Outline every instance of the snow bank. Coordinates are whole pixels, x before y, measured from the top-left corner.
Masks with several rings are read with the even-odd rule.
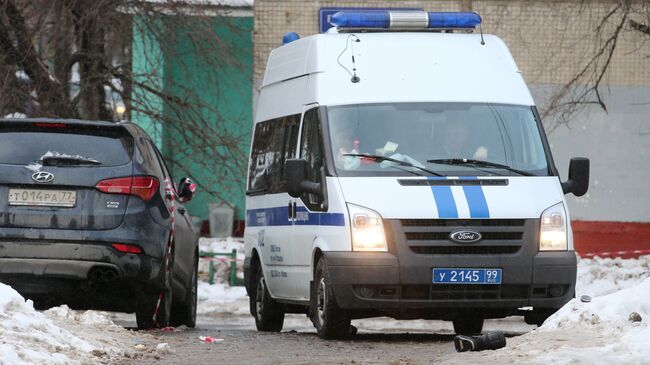
[[[197,294],[198,298],[197,313],[200,315],[223,315],[227,314],[238,315],[250,315],[248,311],[248,297],[244,287],[240,286],[235,287],[231,287],[226,283],[218,282],[212,285],[206,282],[200,281]]]
[[[629,288],[640,283],[646,278],[650,276],[650,256],[643,256],[637,259],[622,259],[618,258],[614,259],[609,258],[579,259],[578,266],[576,289],[577,297],[585,294],[594,297],[609,294],[621,289]]]
[[[91,311],[83,312],[72,311],[66,306],[57,307],[44,312],[34,310],[32,301],[25,299],[11,287],[0,283],[0,365],[45,364],[84,364],[105,363],[110,358],[116,356],[130,356],[131,350],[121,342],[134,337],[121,327],[114,324],[105,313]]]
[[[555,332],[567,329],[574,329],[580,332],[592,332],[596,331],[605,338],[602,344],[578,349],[567,347],[561,349],[566,355],[577,356],[598,361],[602,360],[631,363],[646,363],[650,361],[650,293],[650,281],[649,272],[645,271],[646,278],[639,283],[630,287],[601,296],[596,297],[589,303],[584,303],[575,298],[547,320],[539,330],[540,332],[547,331]],[[633,313],[640,315],[641,321],[636,322],[631,320]],[[554,359],[560,354],[554,354],[550,357]]]
[[[592,296],[592,302],[584,303],[577,299],[572,300],[546,321],[540,328],[521,336],[509,339],[507,347],[500,350],[461,356],[463,361],[490,362],[496,363],[515,362],[530,364],[584,364],[605,363],[646,364],[650,363],[650,294],[650,255],[637,259],[581,259],[578,264],[577,296],[586,295]],[[639,314],[636,321],[631,320],[631,313]]]
[[[540,360],[567,363],[572,359],[579,362],[648,363],[650,358],[650,300],[650,256],[644,256],[637,259],[580,259],[578,269],[577,296],[590,295],[593,299],[587,304],[575,298],[547,320],[542,327],[530,334],[531,341],[539,333],[557,334],[562,332],[575,333],[574,344],[570,342],[550,353],[540,357]],[[639,314],[641,321],[631,321],[631,313]],[[590,337],[586,334],[595,338],[590,342],[583,340]]]
[[[211,285],[204,281],[199,281],[198,292],[198,299],[197,314],[202,315],[218,316],[221,315],[242,315],[249,316],[248,307],[248,299],[244,286],[230,287],[228,283],[228,273],[230,262],[215,262],[216,266],[215,284]],[[230,237],[223,239],[202,237],[199,241],[199,250],[203,252],[213,252],[228,253],[235,249],[237,252],[237,273],[238,277],[243,278],[244,245],[243,239]],[[205,260],[200,260],[199,267],[199,271],[207,274],[209,261]]]
[[[95,348],[88,342],[57,326],[43,314],[35,311],[31,301],[25,301],[23,297],[10,287],[0,283],[0,351],[2,364],[64,364],[73,363],[72,359],[87,358]]]

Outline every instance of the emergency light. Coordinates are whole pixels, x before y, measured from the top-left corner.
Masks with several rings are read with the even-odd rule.
[[[435,12],[413,11],[385,11],[371,10],[369,11],[340,11],[332,15],[329,22],[339,28],[370,28],[393,29],[452,29],[456,28],[465,29],[472,29],[481,23],[482,19],[476,12]]]

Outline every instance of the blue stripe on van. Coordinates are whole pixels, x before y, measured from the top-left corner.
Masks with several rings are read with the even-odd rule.
[[[246,225],[251,227],[258,226],[288,226],[293,224],[298,225],[329,226],[345,226],[345,218],[343,213],[310,212],[304,207],[297,207],[297,216],[295,223],[288,220],[288,206],[256,209],[249,209],[246,213]]]
[[[438,212],[438,216],[440,219],[451,218],[458,218],[458,212],[454,198],[450,186],[431,186],[431,188],[437,208]],[[443,177],[430,177],[428,178],[433,180],[437,179],[446,179]]]
[[[490,218],[489,209],[486,200],[484,192],[482,186],[463,186],[463,190],[467,201],[470,212],[470,218]],[[462,177],[465,179],[478,179],[475,177]]]

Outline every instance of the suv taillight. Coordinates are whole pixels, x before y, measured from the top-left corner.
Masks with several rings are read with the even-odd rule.
[[[95,187],[97,190],[110,194],[119,194],[136,196],[145,201],[149,201],[155,194],[158,189],[159,182],[156,178],[149,176],[136,176],[132,177],[125,177],[108,179],[100,181]]]

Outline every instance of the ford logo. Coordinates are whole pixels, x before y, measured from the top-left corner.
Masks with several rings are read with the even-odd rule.
[[[40,183],[47,183],[53,181],[54,177],[53,173],[42,171],[41,172],[37,172],[33,174],[32,175],[32,179],[37,182]]]
[[[466,230],[452,232],[449,236],[450,239],[458,243],[474,243],[479,241],[482,237],[480,233],[474,231]]]

